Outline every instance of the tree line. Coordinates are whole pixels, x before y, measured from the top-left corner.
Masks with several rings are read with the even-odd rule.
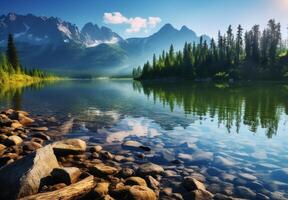
[[[135,79],[145,79],[178,78],[203,80],[208,78],[224,80],[225,79],[247,79],[252,80],[263,79],[267,79],[271,80],[288,78],[288,53],[287,48],[282,41],[281,34],[281,25],[274,20],[269,20],[267,27],[261,33],[259,25],[253,26],[251,30],[245,32],[240,24],[237,28],[235,35],[233,31],[231,24],[225,34],[218,33],[218,40],[212,38],[211,41],[204,41],[201,36],[199,43],[185,43],[183,50],[175,52],[172,44],[168,52],[163,51],[159,58],[154,54],[152,62],[147,61],[143,67],[134,68],[132,74]]]
[[[38,69],[35,69],[29,70],[23,67],[20,63],[19,57],[17,51],[14,41],[13,35],[9,33],[7,43],[6,53],[2,53],[0,61],[0,82],[4,83],[4,82],[9,80],[9,78],[13,75],[27,75],[33,77],[44,78],[53,76],[52,74]]]

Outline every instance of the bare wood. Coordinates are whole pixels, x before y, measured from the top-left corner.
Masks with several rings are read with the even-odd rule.
[[[96,183],[93,176],[90,176],[76,183],[60,189],[55,191],[47,192],[29,196],[19,199],[22,200],[45,200],[49,199],[58,200],[69,200],[82,195],[89,192],[94,186],[95,188]]]

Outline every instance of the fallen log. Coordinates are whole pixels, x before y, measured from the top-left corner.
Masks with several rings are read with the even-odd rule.
[[[25,197],[20,199],[21,200],[45,200],[49,199],[58,200],[69,200],[83,195],[87,193],[93,189],[96,185],[96,183],[93,176],[90,176],[76,183],[66,187],[62,188],[58,190],[49,192],[41,193]]]

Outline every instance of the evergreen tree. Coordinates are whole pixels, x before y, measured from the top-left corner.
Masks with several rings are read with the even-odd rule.
[[[19,60],[16,48],[14,42],[13,35],[11,34],[8,35],[7,49],[6,54],[9,62],[12,66],[15,72],[18,73],[21,71],[20,67]]]

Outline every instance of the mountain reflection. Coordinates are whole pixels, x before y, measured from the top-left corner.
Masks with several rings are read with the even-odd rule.
[[[206,116],[217,119],[219,124],[224,124],[229,132],[235,125],[238,134],[241,125],[247,125],[252,132],[256,133],[258,128],[264,128],[268,138],[272,138],[273,135],[277,133],[281,115],[288,115],[288,89],[287,85],[270,83],[247,83],[228,85],[230,84],[197,84],[189,82],[177,83],[147,83],[133,82],[133,89],[143,93],[150,98],[153,98],[154,102],[161,102],[165,106],[169,106],[172,113],[175,107],[179,107],[183,109],[185,113],[197,116],[202,119]]]

